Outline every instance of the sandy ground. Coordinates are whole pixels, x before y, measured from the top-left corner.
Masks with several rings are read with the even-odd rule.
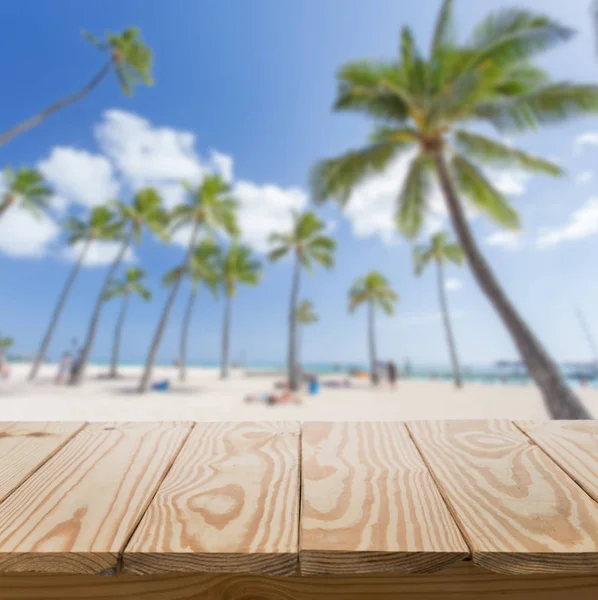
[[[52,382],[57,368],[53,364],[43,368],[36,383],[26,383],[27,366],[15,365],[9,382],[0,380],[0,420],[82,420],[93,421],[130,420],[135,421],[170,420],[217,421],[293,420],[304,421],[326,420],[365,421],[423,419],[459,419],[498,418],[543,420],[548,418],[538,391],[531,385],[471,384],[458,391],[450,383],[429,381],[401,381],[395,391],[385,385],[373,390],[367,382],[353,379],[349,389],[322,389],[318,396],[310,396],[303,392],[301,405],[268,406],[263,404],[246,404],[243,400],[246,394],[272,391],[276,377],[247,377],[241,372],[234,372],[228,381],[220,381],[216,369],[190,368],[186,384],[178,384],[174,368],[158,367],[153,380],[168,378],[174,383],[171,391],[139,395],[135,391],[140,369],[136,367],[124,367],[120,380],[104,380],[97,378],[106,368],[89,367],[87,381],[79,387],[57,386]],[[578,393],[591,413],[598,418],[598,389],[579,389]]]

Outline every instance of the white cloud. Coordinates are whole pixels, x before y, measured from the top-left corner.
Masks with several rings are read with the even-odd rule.
[[[67,203],[75,203],[90,207],[102,204],[118,195],[119,185],[114,176],[112,165],[105,157],[70,147],[55,147],[47,159],[41,161],[38,166],[43,175],[55,190],[58,197],[58,207],[64,210]]]
[[[152,185],[179,182],[185,179],[196,185],[207,171],[195,151],[195,135],[190,132],[164,127],[154,127],[149,121],[134,114],[118,110],[110,110],[104,113],[103,121],[95,128],[96,136],[103,152],[108,156],[127,183],[134,189]]]
[[[527,185],[531,177],[529,174],[518,170],[500,170],[488,169],[486,172],[487,177],[497,189],[505,195],[514,196],[520,196],[524,194],[527,188]]]
[[[401,325],[419,325],[429,323],[434,323],[440,321],[442,318],[442,313],[438,311],[439,312],[415,314],[402,316],[397,318],[397,322]],[[461,319],[466,316],[466,312],[461,310],[450,312],[450,319],[453,320]]]
[[[233,196],[239,200],[238,219],[244,241],[260,253],[268,250],[267,239],[272,232],[283,232],[291,228],[292,222],[291,210],[301,211],[307,206],[308,200],[306,193],[298,188],[282,188],[271,184],[260,185],[247,181],[239,181],[234,185]]]
[[[500,247],[512,251],[519,249],[521,246],[521,232],[503,231],[499,231],[485,238],[485,241],[487,245]]]
[[[588,183],[593,179],[594,175],[592,171],[583,171],[576,176],[576,183],[580,184],[581,185]]]
[[[451,278],[446,281],[445,286],[446,290],[450,291],[454,291],[459,289],[463,286],[460,280],[455,278]]]
[[[51,245],[58,237],[61,230],[56,223],[48,217],[37,219],[21,207],[16,205],[7,210],[0,219],[0,252],[13,257],[32,258],[40,258],[47,254]]]
[[[87,267],[96,267],[108,265],[115,260],[122,244],[116,241],[114,242],[96,242],[91,245],[82,264]],[[76,262],[79,258],[81,254],[83,246],[82,241],[76,244],[62,249],[61,257],[70,262]],[[135,260],[134,253],[130,247],[126,253],[124,259],[125,262],[131,262]]]
[[[233,179],[233,159],[228,155],[220,153],[216,151],[211,151],[211,161],[213,165],[215,170],[227,183],[231,183]]]
[[[547,230],[540,234],[537,240],[537,244],[539,248],[544,248],[556,245],[562,242],[587,238],[598,233],[598,197],[592,197],[581,207],[572,213],[568,222],[563,226]]]
[[[575,143],[578,147],[582,147],[586,145],[598,145],[598,132],[587,132],[576,137]]]

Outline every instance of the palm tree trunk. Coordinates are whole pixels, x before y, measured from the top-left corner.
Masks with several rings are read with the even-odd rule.
[[[4,213],[8,210],[12,203],[9,198],[5,198],[0,204],[0,217],[2,217]]]
[[[138,388],[138,393],[144,393],[148,390],[158,350],[160,346],[168,320],[171,311],[178,293],[182,279],[182,277],[178,277],[173,284],[168,298],[156,330],[152,341],[142,376]],[[188,249],[184,261],[184,265],[188,264],[192,253],[196,243],[199,230],[199,225],[195,224]]]
[[[85,96],[100,83],[110,70],[113,61],[111,58],[102,68],[81,90],[58,101],[52,104],[41,112],[0,134],[0,147],[17,135],[31,128],[45,120],[55,112],[79,100]]]
[[[296,318],[299,295],[299,291],[301,264],[298,255],[296,255],[290,300],[289,327],[288,369],[288,378],[290,390],[296,391],[299,387],[299,377],[297,365],[297,322]]]
[[[553,419],[587,419],[591,418],[577,397],[565,384],[555,363],[520,316],[503,291],[486,261],[482,255],[471,233],[455,190],[443,153],[440,149],[434,155],[435,165],[448,208],[452,224],[476,280],[499,315],[517,347],[530,375],[541,390],[547,410]]]
[[[227,379],[229,375],[229,353],[230,331],[231,309],[232,300],[230,295],[228,293],[226,296],[224,316],[222,340],[221,359],[221,368],[220,379]]]
[[[447,305],[445,287],[444,274],[442,262],[438,259],[437,264],[437,278],[439,299],[443,320],[444,326],[452,367],[455,387],[462,388],[462,380],[458,358]]]
[[[182,325],[181,331],[179,365],[179,380],[182,382],[186,380],[187,343],[191,319],[197,296],[197,288],[192,285],[192,288],[189,297]]]
[[[379,377],[377,371],[377,357],[375,335],[375,309],[373,301],[369,299],[368,304],[368,331],[369,343],[370,365],[370,378],[372,383],[377,385],[379,382]]]
[[[47,330],[42,342],[39,350],[28,377],[30,381],[34,380],[44,360],[48,347],[50,343],[73,284],[78,274],[90,246],[91,240],[88,238],[85,242],[80,255],[76,263],[73,267],[68,277],[58,301],[55,307]]]
[[[105,303],[105,294],[123,260],[127,250],[132,242],[133,236],[132,231],[123,242],[117,256],[109,269],[95,304],[89,325],[85,342],[82,350],[79,368],[75,372],[71,379],[70,384],[75,385],[81,383],[93,347],[102,309]]]
[[[115,327],[113,347],[111,363],[110,377],[114,378],[118,378],[118,372],[119,356],[122,334],[125,319],[128,307],[130,293],[128,291],[124,296],[122,301],[120,313]]]

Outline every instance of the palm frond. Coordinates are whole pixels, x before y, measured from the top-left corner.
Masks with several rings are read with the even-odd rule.
[[[288,254],[291,248],[288,246],[281,246],[276,248],[275,248],[270,251],[267,256],[270,261],[275,262]]]
[[[549,49],[559,43],[564,42],[571,38],[573,31],[569,28],[546,16],[534,14],[524,9],[512,8],[492,13],[479,24],[474,31],[470,45],[478,50],[475,60],[466,67],[473,68],[489,59],[497,63],[504,65],[528,59],[535,54]]]
[[[453,47],[456,42],[456,38],[454,18],[454,4],[453,0],[444,0],[437,20],[432,42],[430,57],[432,61],[441,59],[443,52],[448,48]]]
[[[411,238],[415,237],[419,232],[423,224],[426,208],[426,199],[429,189],[430,181],[426,155],[420,154],[413,159],[404,183],[399,195],[397,211],[397,224],[399,229],[406,237]]]
[[[312,170],[310,180],[313,200],[317,203],[321,203],[330,198],[334,198],[342,205],[346,204],[355,186],[371,175],[382,172],[395,155],[411,146],[414,142],[406,142],[402,143],[384,143],[367,146],[361,149],[348,152],[337,158],[321,161]]]
[[[489,122],[500,131],[520,131],[528,129],[535,129],[538,125],[559,123],[573,117],[596,114],[598,110],[598,86],[563,83],[556,83],[544,87],[529,94],[511,99],[486,102],[475,107],[475,114],[478,118]]]
[[[422,274],[425,268],[429,263],[432,258],[432,252],[428,248],[421,245],[417,245],[413,250],[413,254],[414,270],[416,277]]]
[[[458,187],[469,200],[475,208],[497,223],[510,229],[519,229],[519,218],[517,213],[507,200],[486,178],[477,168],[462,155],[455,154],[451,162],[452,169]]]
[[[563,175],[563,171],[558,165],[536,156],[500,143],[487,137],[462,130],[455,130],[455,138],[458,148],[463,152],[484,163],[496,164],[507,167],[515,167],[532,172],[537,172],[555,176]]]

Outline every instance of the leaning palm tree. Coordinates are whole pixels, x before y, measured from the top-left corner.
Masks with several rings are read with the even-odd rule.
[[[121,231],[122,225],[115,217],[114,212],[107,207],[100,206],[92,209],[86,219],[71,216],[66,222],[64,227],[68,234],[67,241],[69,245],[80,247],[79,255],[67,279],[51,317],[49,325],[29,374],[29,380],[34,380],[44,359],[48,348],[74,282],[93,242],[113,239]]]
[[[113,280],[104,293],[104,300],[107,301],[117,298],[122,298],[120,312],[115,326],[111,364],[109,375],[112,378],[118,378],[118,370],[120,349],[123,329],[128,309],[130,297],[133,293],[137,295],[147,302],[151,300],[152,294],[143,284],[146,274],[143,269],[136,267],[128,267],[122,280]]]
[[[259,282],[261,275],[262,265],[253,255],[248,247],[233,240],[225,253],[221,257],[219,262],[218,277],[225,292],[225,305],[222,337],[221,366],[220,378],[225,379],[229,377],[229,352],[231,317],[232,299],[236,294],[237,286],[241,284],[256,286]]]
[[[113,68],[123,92],[128,95],[132,94],[134,85],[141,82],[149,85],[153,83],[151,74],[152,62],[152,53],[149,47],[144,44],[137,28],[129,27],[120,34],[107,33],[104,41],[100,41],[87,32],[83,32],[83,37],[95,45],[99,50],[109,53],[109,58],[97,74],[80,90],[55,102],[39,113],[20,123],[0,134],[0,146],[8,142],[15,136],[28,130],[37,125],[59,110],[83,98],[103,80]]]
[[[370,378],[373,384],[377,384],[379,379],[377,373],[377,358],[375,334],[375,312],[377,308],[381,308],[385,313],[389,315],[393,314],[395,305],[399,299],[398,295],[392,290],[387,279],[382,275],[376,271],[372,271],[362,278],[356,280],[349,292],[349,311],[354,312],[361,304],[367,304],[368,310],[368,331],[370,366]]]
[[[415,267],[415,272],[418,277],[433,260],[436,264],[438,292],[445,331],[453,372],[454,382],[457,388],[462,387],[462,381],[458,357],[447,306],[446,293],[446,286],[444,278],[444,263],[449,262],[459,265],[463,264],[464,258],[463,250],[458,244],[449,242],[448,233],[440,232],[432,236],[429,246],[418,245],[414,249],[413,256]]]
[[[190,239],[182,265],[189,265],[191,258],[202,230],[210,234],[220,229],[230,234],[238,234],[238,229],[236,219],[236,201],[230,196],[231,188],[219,175],[208,175],[197,188],[192,188],[189,184],[185,184],[188,193],[186,203],[176,207],[171,214],[171,231],[176,231],[184,227],[190,227]],[[140,393],[146,392],[149,386],[156,357],[168,320],[173,305],[178,293],[182,279],[179,277],[174,281],[153,338],[138,389]]]
[[[270,244],[274,246],[268,255],[270,260],[276,261],[292,252],[294,260],[294,271],[291,290],[289,317],[288,375],[289,387],[293,390],[298,390],[299,380],[297,353],[297,310],[298,306],[301,268],[312,270],[313,263],[317,263],[327,268],[331,268],[334,263],[335,240],[325,234],[326,225],[312,211],[301,214],[293,211],[293,223],[290,231],[286,233],[273,233],[269,239]]]
[[[353,189],[370,175],[383,171],[394,159],[410,150],[414,153],[402,188],[397,181],[397,225],[406,236],[413,237],[420,231],[429,205],[432,177],[438,178],[454,230],[476,280],[502,319],[531,375],[541,390],[549,413],[555,418],[585,418],[589,416],[578,399],[566,385],[555,363],[521,317],[502,289],[473,236],[465,214],[464,198],[480,213],[507,228],[516,229],[519,225],[518,215],[510,203],[484,174],[481,166],[513,167],[554,176],[562,174],[557,165],[465,128],[468,124],[476,122],[493,127],[501,133],[534,129],[543,124],[563,122],[573,117],[598,113],[598,86],[552,82],[546,72],[530,62],[535,55],[571,37],[571,30],[548,18],[520,9],[505,10],[491,15],[480,24],[466,43],[458,44],[453,32],[452,0],[445,0],[436,27],[429,56],[425,57],[419,52],[409,28],[403,29],[399,57],[387,62],[359,61],[345,65],[340,71],[336,110],[355,110],[376,120],[378,124],[366,146],[333,159],[320,162],[311,174],[315,201],[334,198],[342,204],[349,201]]]
[[[6,167],[4,172],[5,190],[0,199],[0,218],[12,206],[17,204],[28,211],[36,217],[41,217],[47,209],[49,204],[49,200],[52,193],[50,189],[46,184],[40,172],[34,169],[22,167],[15,172],[10,167]]]
[[[319,318],[314,309],[313,302],[306,299],[299,302],[295,315],[297,323],[300,328],[297,333],[297,364],[301,364],[301,351],[302,329],[306,326],[311,325],[318,322]]]
[[[129,205],[116,201],[115,206],[121,226],[119,230],[114,232],[114,241],[120,241],[120,247],[115,258],[109,268],[95,303],[90,320],[86,337],[82,350],[78,368],[72,377],[71,384],[78,384],[83,380],[85,369],[90,357],[107,291],[128,251],[133,244],[140,244],[143,232],[146,229],[163,240],[166,236],[166,230],[168,223],[168,214],[162,207],[162,199],[156,190],[152,188],[146,188],[139,191],[134,197],[133,202]]]
[[[216,295],[218,285],[218,267],[221,254],[220,248],[211,240],[203,240],[198,245],[191,256],[189,263],[173,269],[164,276],[163,283],[169,286],[175,283],[180,277],[189,276],[191,287],[181,326],[179,361],[179,380],[183,382],[186,380],[186,375],[188,336],[190,329],[192,317],[196,303],[200,284],[203,283]]]

